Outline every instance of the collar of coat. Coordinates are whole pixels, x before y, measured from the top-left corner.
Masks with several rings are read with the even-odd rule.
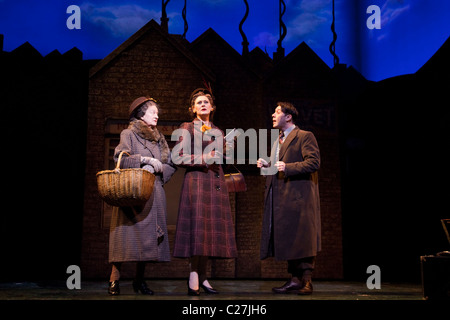
[[[296,126],[294,126],[289,133],[282,144],[281,144],[279,152],[279,159],[281,159],[286,151],[288,146],[295,137],[297,130],[299,130],[300,129]]]
[[[130,123],[128,128],[135,133],[140,137],[146,140],[153,142],[153,141],[157,142],[160,148],[161,154],[161,162],[166,163],[168,162],[170,150],[166,141],[163,134],[160,133],[157,128],[151,128],[145,124],[142,120],[134,120],[130,122]]]
[[[204,123],[203,121],[197,118],[194,118],[192,122],[194,126],[194,128],[199,129],[197,130],[201,131],[201,128]],[[210,128],[208,130],[212,128],[213,129],[218,129],[218,127],[214,125],[210,120],[209,122],[209,126]]]

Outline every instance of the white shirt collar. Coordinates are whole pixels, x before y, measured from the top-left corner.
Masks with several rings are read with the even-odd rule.
[[[283,130],[284,135],[284,139],[286,139],[286,138],[289,134],[296,126],[294,125],[290,127],[284,131]]]

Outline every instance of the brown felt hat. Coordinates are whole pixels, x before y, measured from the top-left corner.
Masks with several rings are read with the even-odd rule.
[[[134,111],[135,110],[139,107],[144,103],[148,101],[152,101],[156,103],[156,100],[150,97],[144,97],[144,96],[136,99],[132,102],[129,108],[129,116],[131,116]]]

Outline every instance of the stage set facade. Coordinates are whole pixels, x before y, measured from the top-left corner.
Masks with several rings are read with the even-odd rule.
[[[303,42],[292,53],[276,62],[257,47],[249,53],[240,54],[227,43],[213,30],[209,29],[191,43],[179,36],[170,34],[153,19],[90,70],[86,166],[81,268],[85,277],[104,278],[109,274],[108,255],[109,221],[112,209],[98,197],[95,172],[115,167],[112,159],[113,151],[119,140],[120,131],[128,126],[128,106],[136,97],[144,95],[155,97],[161,107],[158,128],[165,134],[166,140],[170,142],[172,132],[183,122],[193,120],[188,112],[188,98],[193,89],[211,84],[217,108],[213,122],[223,130],[235,128],[247,129],[271,129],[271,115],[278,101],[289,101],[298,107],[300,118],[300,127],[313,131],[317,138],[321,151],[322,162],[319,181],[321,202],[323,249],[318,257],[316,277],[338,279],[343,278],[341,216],[340,163],[335,82],[336,78],[332,70]],[[239,258],[211,260],[210,276],[220,278],[277,278],[286,277],[285,262],[277,262],[272,259],[261,261],[259,257],[259,246],[263,208],[264,178],[254,164],[249,164],[248,158],[246,164],[236,165],[244,173],[248,190],[240,193],[229,193],[235,224]],[[180,189],[184,170],[180,168],[165,188],[168,206],[169,239],[172,245],[175,228]],[[146,273],[149,277],[185,277],[188,269],[188,259],[174,259],[170,263],[148,265]],[[124,276],[132,276],[134,267],[131,263]]]

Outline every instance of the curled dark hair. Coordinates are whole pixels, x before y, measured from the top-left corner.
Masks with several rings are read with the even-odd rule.
[[[290,114],[292,117],[292,121],[295,125],[298,118],[298,112],[297,110],[292,103],[286,102],[278,102],[277,105],[281,107],[282,112],[286,114]]]

